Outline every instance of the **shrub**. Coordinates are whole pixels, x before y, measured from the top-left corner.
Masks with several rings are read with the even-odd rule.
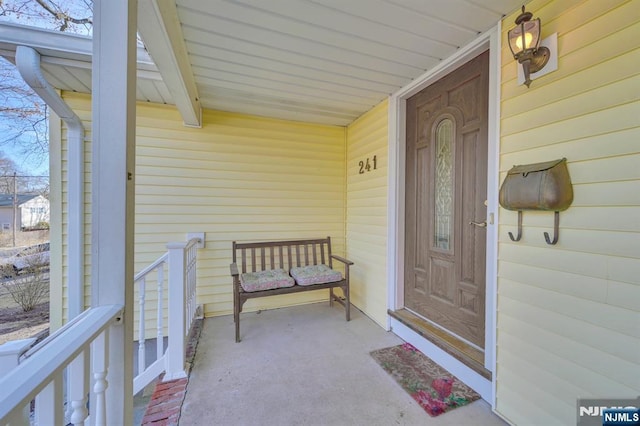
[[[11,279],[3,282],[2,284],[8,291],[15,302],[26,312],[33,310],[49,293],[49,280],[45,278],[45,274],[48,268],[48,264],[39,264],[32,262],[26,268],[22,269],[20,273],[13,271],[9,274]]]
[[[21,229],[24,232],[36,231],[41,230],[49,230],[51,225],[47,222],[42,221],[40,222],[39,222],[33,226],[26,226]]]

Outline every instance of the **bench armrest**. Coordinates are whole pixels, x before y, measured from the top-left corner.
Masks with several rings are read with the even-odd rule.
[[[352,265],[355,264],[351,261],[340,256],[331,254],[331,258],[332,258],[347,265]]]
[[[238,267],[236,263],[231,263],[230,266],[230,272],[232,277],[236,277],[240,275],[239,274]]]

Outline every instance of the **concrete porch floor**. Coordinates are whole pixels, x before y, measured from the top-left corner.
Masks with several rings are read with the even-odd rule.
[[[206,319],[197,349],[179,422],[180,425],[482,425],[505,425],[503,421],[492,413],[489,405],[481,400],[434,418],[430,417],[370,356],[369,351],[403,343],[394,333],[386,332],[357,309],[352,308],[352,321],[345,323],[343,307],[337,305],[330,309],[328,302],[253,313],[241,314],[241,342],[235,344],[233,318],[229,316]]]

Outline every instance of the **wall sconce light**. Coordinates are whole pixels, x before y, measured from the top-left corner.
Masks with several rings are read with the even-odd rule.
[[[541,23],[539,18],[532,20],[533,14],[529,12],[525,12],[525,7],[523,4],[522,13],[515,19],[516,27],[508,31],[508,38],[509,46],[514,57],[523,67],[526,87],[530,87],[531,81],[530,74],[540,71],[549,61],[550,51],[547,47],[540,46]]]

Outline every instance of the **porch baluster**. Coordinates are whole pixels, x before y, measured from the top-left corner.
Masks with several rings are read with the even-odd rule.
[[[96,426],[106,426],[106,390],[108,386],[108,382],[106,379],[108,368],[108,328],[97,337],[91,345],[93,361],[93,367],[94,385],[93,389],[94,395],[94,408],[92,414]]]
[[[74,425],[82,425],[88,416],[88,411],[86,406],[88,391],[88,352],[84,349],[69,365],[70,394],[69,398],[72,412],[71,411],[70,422]]]
[[[8,417],[6,423],[10,425],[16,424],[17,425],[28,424],[28,406],[24,406],[22,410],[17,410],[11,413]]]
[[[138,347],[138,374],[144,372],[146,364],[145,359],[145,319],[146,277],[142,277],[140,281],[139,290],[139,304]]]
[[[55,376],[51,382],[36,396],[35,403],[35,413],[34,411],[35,424],[43,425],[48,423],[55,424],[64,424],[63,379],[63,371],[59,371]]]
[[[157,275],[157,332],[156,353],[157,351],[156,359],[160,359],[164,354],[164,344],[163,339],[164,335],[163,324],[164,306],[163,308],[164,298],[163,294],[164,280],[164,268],[165,262],[158,264]]]

